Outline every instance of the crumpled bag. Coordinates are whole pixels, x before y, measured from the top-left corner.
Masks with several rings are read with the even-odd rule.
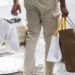
[[[19,50],[19,43],[18,34],[15,27],[13,26],[3,19],[0,19],[0,46],[2,46],[5,41],[6,48],[10,50]]]

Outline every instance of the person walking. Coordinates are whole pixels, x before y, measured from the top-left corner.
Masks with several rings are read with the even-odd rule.
[[[33,75],[35,68],[34,69],[35,65],[35,50],[39,36],[41,28],[42,27],[43,27],[43,31],[45,43],[45,70],[44,74],[47,75],[54,75],[52,74],[53,66],[55,64],[46,61],[47,56],[50,44],[51,37],[53,33],[56,29],[58,24],[58,19],[60,15],[60,14],[62,11],[62,16],[65,17],[67,17],[69,12],[68,11],[66,7],[66,5],[65,0],[24,0],[24,4],[26,9],[26,14],[28,22],[28,33],[27,35],[25,49],[26,49],[25,52],[25,57],[24,64],[25,62],[24,67],[24,73],[22,74],[27,75]],[[12,14],[16,16],[17,14],[18,16],[18,9],[19,11],[20,12],[21,12],[21,8],[19,2],[19,0],[13,0],[14,2],[11,12]],[[60,11],[61,9],[61,12]]]

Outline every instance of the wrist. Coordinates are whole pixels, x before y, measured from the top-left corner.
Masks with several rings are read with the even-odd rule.
[[[67,9],[66,6],[61,6],[61,10],[63,10]]]
[[[67,9],[66,6],[67,5],[61,4],[60,6],[61,10]]]

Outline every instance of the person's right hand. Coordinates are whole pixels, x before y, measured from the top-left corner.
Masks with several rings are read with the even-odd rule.
[[[17,3],[15,3],[12,8],[11,13],[12,15],[17,16],[18,14],[18,10],[21,14],[21,6]]]

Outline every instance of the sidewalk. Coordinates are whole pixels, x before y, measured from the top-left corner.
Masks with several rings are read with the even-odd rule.
[[[0,50],[0,53],[2,53],[0,54],[0,75],[22,75],[22,71],[23,71],[24,50],[21,50],[21,51],[15,54],[11,54],[11,51],[9,50],[9,52],[7,52],[5,49]],[[39,39],[40,38],[38,42],[38,44],[36,49],[36,65],[35,65],[36,67],[35,67],[35,75],[43,75],[43,67],[42,64],[44,64],[44,40],[42,39],[43,36],[42,34],[40,35]],[[39,56],[41,56],[39,57]],[[43,43],[43,44],[42,43]],[[42,55],[41,55],[42,54]],[[39,58],[40,58],[40,59]],[[4,67],[3,67],[4,66]]]
[[[35,67],[35,71],[34,75],[43,75],[43,69],[44,71],[43,65],[42,65]],[[23,72],[21,71],[17,72],[8,74],[0,74],[1,75],[23,75]]]

